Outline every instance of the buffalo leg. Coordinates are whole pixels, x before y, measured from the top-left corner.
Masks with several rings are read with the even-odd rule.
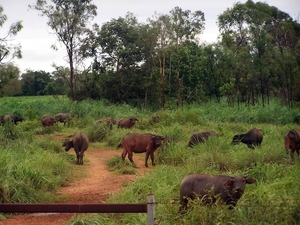
[[[154,153],[153,151],[150,155],[152,163],[152,166],[155,166],[154,157]]]
[[[132,164],[133,162],[134,164],[133,157],[133,153],[132,152],[128,152],[128,158]]]
[[[125,150],[123,151],[121,156],[123,161],[124,161],[127,154],[127,151]]]
[[[82,165],[83,165],[83,159],[84,151],[81,151],[79,154],[79,164]]]
[[[79,160],[80,156],[79,153],[76,152],[76,157],[77,159],[76,164],[79,164]]]
[[[145,157],[145,167],[148,167],[148,163],[149,153],[147,150]]]

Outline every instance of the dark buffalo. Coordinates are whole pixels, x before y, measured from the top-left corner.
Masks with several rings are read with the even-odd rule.
[[[143,134],[133,133],[132,133],[125,135],[122,139],[122,144],[123,148],[122,159],[123,159],[123,161],[128,153],[128,159],[133,163],[134,163],[132,157],[134,152],[135,153],[141,153],[146,152],[145,159],[145,166],[148,167],[148,163],[147,162],[150,155],[150,157],[152,162],[152,166],[154,166],[155,165],[154,160],[154,153],[158,147],[162,144],[162,141],[166,140],[166,138],[161,136],[156,135],[147,133]]]
[[[131,118],[123,118],[118,121],[118,123],[117,127],[120,128],[126,128],[130,129],[134,126],[137,121],[139,121],[138,119],[134,117],[129,117]]]
[[[11,115],[4,115],[0,116],[0,124],[3,125],[4,125],[5,122],[11,122],[15,124],[16,126],[18,122],[20,122],[24,121],[24,118],[21,117],[13,114]]]
[[[188,147],[192,147],[197,144],[202,143],[204,143],[206,139],[207,140],[209,136],[218,136],[216,132],[212,130],[207,130],[209,131],[205,131],[193,133],[191,137],[190,138],[188,145]]]
[[[290,149],[291,151],[291,153],[290,154],[293,159],[294,157],[294,152],[296,151],[298,155],[298,159],[299,158],[300,142],[300,131],[296,130],[289,130],[284,136],[284,142],[285,146],[287,155]]]
[[[45,115],[46,116],[43,116],[41,120],[42,124],[44,127],[48,126],[52,126],[57,122],[54,117]]]
[[[64,124],[64,127],[67,122],[69,125],[70,120],[76,115],[72,115],[68,113],[59,113],[55,115],[55,120],[58,122],[60,122]]]
[[[84,152],[88,149],[89,143],[89,141],[87,137],[84,133],[79,133],[70,141],[65,141],[62,146],[65,147],[65,151],[69,151],[70,148],[74,148],[76,154],[77,160],[76,164],[81,165],[83,165],[83,160]]]
[[[153,114],[152,114],[151,118],[154,123],[155,123],[159,122],[160,118],[159,114],[155,113]]]
[[[106,119],[100,119],[96,121],[96,124],[100,124],[105,123],[110,127],[111,130],[114,124],[116,124],[116,120],[112,117],[109,117]]]
[[[248,148],[254,149],[256,146],[260,146],[262,142],[263,138],[263,134],[261,129],[259,128],[254,128],[248,131],[248,132],[244,134],[240,134],[234,135],[232,142],[232,144],[237,144],[240,142],[247,144]]]
[[[200,174],[188,174],[182,181],[180,185],[180,213],[187,209],[189,199],[195,199],[199,197],[204,203],[209,205],[215,202],[219,196],[222,201],[229,205],[229,209],[232,209],[236,206],[237,202],[242,196],[244,192],[246,184],[251,184],[257,182],[254,178],[247,178],[247,175],[241,176],[214,175]]]

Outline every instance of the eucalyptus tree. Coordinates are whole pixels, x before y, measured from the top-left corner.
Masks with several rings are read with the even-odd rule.
[[[228,80],[236,82],[234,86],[235,92],[235,96],[237,96],[238,103],[240,100],[245,98],[245,92],[252,92],[252,96],[254,96],[255,86],[253,82],[252,83],[253,87],[249,87],[249,74],[251,74],[250,68],[251,64],[249,41],[250,38],[249,29],[247,22],[247,9],[245,5],[240,3],[236,3],[232,9],[228,9],[223,12],[218,18],[218,23],[221,34],[222,39],[221,44],[231,53],[229,54],[233,56],[231,60],[233,65],[231,74],[229,74]]]
[[[200,10],[193,12],[189,10],[183,10],[179,7],[176,7],[170,11],[171,27],[171,44],[176,48],[171,48],[175,51],[171,51],[170,62],[174,59],[173,55],[178,53],[178,49],[180,45],[182,45],[186,42],[197,41],[200,37],[200,35],[204,29],[205,20],[204,13]],[[181,95],[186,94],[191,90],[186,89],[188,86],[184,84],[183,79],[188,79],[189,76],[193,76],[188,71],[182,70],[180,72],[179,68],[184,66],[180,64],[182,63],[186,64],[188,62],[181,62],[178,57],[174,57],[178,60],[174,61],[172,66],[169,67],[174,69],[175,74],[174,78],[174,82],[176,85],[176,89],[175,95],[177,99],[178,105],[183,105],[184,96]]]
[[[181,95],[185,92],[184,88],[185,86],[182,81],[184,75],[184,71],[179,71],[180,66],[180,57],[178,54],[180,46],[187,42],[196,40],[204,29],[204,21],[205,21],[203,12],[199,11],[192,12],[189,10],[183,10],[179,7],[176,7],[171,10],[169,14],[164,14],[156,15],[151,19],[149,19],[150,25],[157,36],[156,47],[155,47],[159,63],[160,72],[161,94],[161,107],[164,107],[165,100],[166,78],[166,70],[169,74],[169,90],[172,89],[171,85],[175,85],[175,92],[174,94],[177,100],[177,104],[182,105],[183,101],[183,96]],[[174,69],[174,74],[171,73]]]
[[[139,88],[142,83],[139,75],[140,67],[144,60],[144,55],[143,51],[145,43],[141,42],[142,34],[142,27],[135,16],[131,13],[127,13],[125,17],[120,17],[117,19],[113,19],[105,23],[100,27],[95,26],[95,38],[93,46],[93,50],[91,50],[91,54],[95,56],[95,61],[94,65],[98,67],[102,71],[101,75],[109,84],[110,89],[114,90],[113,96],[116,96],[120,102],[125,103],[126,99],[133,97],[133,95],[140,95],[140,93],[143,89],[143,87]]]
[[[300,38],[300,22],[293,19],[286,13],[279,10],[275,7],[270,7],[269,11],[270,17],[267,23],[269,29],[269,33],[272,38],[273,48],[271,60],[270,64],[272,65],[271,70],[272,83],[280,93],[283,102],[291,108],[293,101],[300,101],[300,73],[299,69],[300,59],[300,46],[299,42]]]
[[[92,2],[92,0],[49,0],[51,1],[43,0],[37,0],[35,4],[29,7],[41,12],[41,16],[44,16],[48,18],[47,24],[55,33],[59,42],[61,42],[65,48],[67,53],[67,60],[66,60],[69,64],[70,73],[66,78],[68,81],[69,86],[72,100],[76,100],[76,85],[77,77],[80,73],[77,72],[84,58],[82,55],[81,48],[86,40],[86,37],[90,34],[90,30],[88,26],[91,20],[97,15],[96,11],[97,7]],[[51,46],[55,49],[57,49],[56,45]]]
[[[255,3],[249,0],[244,4],[236,3],[232,9],[228,9],[218,17],[218,22],[222,37],[222,43],[234,52],[235,67],[234,74],[236,93],[242,101],[250,100],[252,104],[259,102],[259,95],[261,98],[263,106],[269,98],[271,91],[278,92],[272,84],[279,83],[275,80],[278,78],[286,81],[281,89],[284,93],[287,90],[294,90],[291,85],[295,75],[290,68],[297,65],[297,63],[292,66],[290,62],[294,62],[292,50],[299,39],[299,24],[293,22],[289,15],[265,3],[259,2]],[[277,52],[281,52],[282,56],[278,58]],[[289,60],[281,60],[289,55]],[[289,74],[287,78],[286,74]]]
[[[160,86],[160,107],[163,108],[165,103],[165,83],[166,71],[165,73],[166,67],[166,60],[168,49],[169,44],[170,46],[171,38],[171,25],[170,16],[165,14],[155,14],[152,19],[149,19],[149,23],[152,31],[155,34],[156,38],[156,44],[154,48],[155,49],[158,61],[159,68]]]
[[[6,62],[8,62],[15,58],[22,58],[21,50],[21,46],[18,44],[11,44],[11,38],[15,37],[22,29],[23,28],[22,21],[18,21],[10,25],[8,32],[4,37],[0,37],[0,66],[4,63],[3,59],[4,60],[6,59],[8,60],[4,62]],[[4,10],[2,6],[0,4],[0,27],[1,29],[6,21],[7,21],[8,17],[4,14]]]

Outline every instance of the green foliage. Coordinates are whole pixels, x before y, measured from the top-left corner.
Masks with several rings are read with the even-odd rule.
[[[1,138],[3,146],[0,152],[0,171],[2,175],[0,179],[0,196],[3,202],[26,202],[57,201],[52,192],[64,182],[72,178],[70,174],[74,156],[64,152],[61,147],[61,141],[55,141],[54,136],[71,136],[80,131],[87,133],[90,139],[94,139],[96,145],[116,148],[124,135],[131,132],[144,133],[153,133],[167,137],[168,142],[159,147],[155,153],[156,168],[131,184],[125,184],[120,192],[112,193],[107,201],[111,203],[136,203],[145,202],[147,195],[152,192],[155,196],[156,223],[164,224],[220,224],[253,224],[284,224],[293,225],[299,223],[299,214],[300,182],[297,178],[300,170],[299,158],[292,159],[285,153],[283,137],[288,129],[297,129],[297,124],[291,123],[299,110],[276,106],[277,102],[272,100],[268,108],[259,106],[234,108],[228,107],[224,103],[219,104],[211,102],[201,105],[190,105],[174,110],[159,111],[160,121],[156,123],[151,123],[151,116],[153,112],[143,109],[131,108],[127,105],[108,105],[103,101],[93,101],[71,102],[61,98],[54,105],[51,97],[41,98],[23,98],[19,105],[26,104],[26,108],[9,105],[16,111],[23,115],[28,108],[38,113],[35,119],[26,119],[14,127],[19,135],[13,140],[2,135]],[[190,173],[200,173],[238,175],[245,174],[258,180],[257,184],[247,185],[245,192],[234,210],[229,211],[222,203],[208,207],[195,201],[185,216],[178,215],[179,203],[179,185],[184,176]],[[146,214],[102,214],[87,216],[83,215],[72,219],[72,224],[146,224],[147,218]],[[245,132],[254,127],[262,128],[264,138],[261,146],[252,150],[242,143],[231,145],[232,137],[236,134]],[[81,116],[73,117],[70,127],[58,125],[44,129],[39,121],[40,113],[54,115],[54,113],[67,110]],[[132,129],[117,129],[115,124],[111,130],[104,125],[95,124],[96,119],[112,116],[117,120],[123,117],[133,115],[140,119]],[[108,159],[107,164],[109,170],[120,175],[136,173],[136,168],[127,160],[123,161],[120,156]],[[192,148],[187,147],[189,139],[194,131],[215,130],[219,137],[211,137],[203,144],[196,145]],[[0,102],[0,108],[9,111],[6,105],[11,101],[4,97]],[[275,118],[269,115],[275,114],[276,110],[280,111]],[[13,98],[11,102],[19,102],[19,98]]]
[[[9,148],[2,149],[0,153],[0,169],[1,173],[0,182],[0,201],[4,203],[21,202],[23,203],[44,202],[50,201],[51,202],[58,200],[52,192],[61,185],[62,185],[70,174],[70,167],[62,157],[58,154],[54,154],[53,152],[49,152],[37,147],[29,146],[25,147],[16,145]]]
[[[86,134],[90,142],[100,142],[104,140],[111,132],[111,130],[109,126],[105,123],[103,124],[94,124],[93,126],[89,126],[86,130]]]
[[[132,168],[135,167],[137,166],[135,165],[130,162],[124,160],[124,162],[120,156],[116,156],[106,161],[106,165],[108,166],[108,170],[111,171],[112,171],[118,174],[136,174],[136,169]]]

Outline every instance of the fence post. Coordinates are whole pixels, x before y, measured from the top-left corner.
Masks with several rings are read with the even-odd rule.
[[[154,225],[155,215],[154,200],[154,195],[152,194],[148,194],[147,199],[147,213],[148,221],[148,225]]]

